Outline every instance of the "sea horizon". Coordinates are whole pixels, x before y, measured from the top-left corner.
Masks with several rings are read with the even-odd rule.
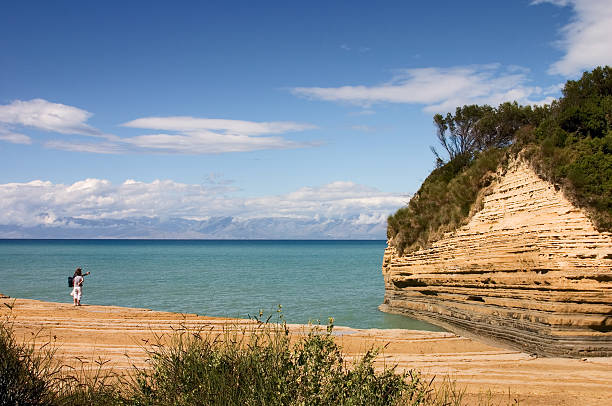
[[[58,240],[59,241],[71,240],[78,241],[85,241],[92,240],[90,241],[107,240],[125,240],[148,241],[382,241],[386,242],[386,239],[336,239],[324,238],[318,239],[314,238],[304,239],[290,238],[286,239],[272,238],[250,238],[246,239],[228,238],[131,238],[102,237],[98,238],[0,238],[0,241],[6,240],[7,241],[17,240],[48,241]]]
[[[331,316],[336,324],[356,328],[401,328],[423,330],[443,330],[435,326],[403,316],[384,313],[377,309],[385,296],[381,267],[386,240],[303,240],[167,239],[1,239],[0,246],[0,293],[15,297],[60,302],[71,302],[67,280],[77,266],[92,273],[85,280],[83,303],[148,308],[155,310],[197,314],[216,317],[249,318],[261,314],[275,316],[280,304],[285,321],[298,324],[317,323],[326,324]]]

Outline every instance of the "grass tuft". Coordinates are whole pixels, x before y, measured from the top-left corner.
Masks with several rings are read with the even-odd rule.
[[[39,350],[35,349],[36,334],[30,344],[21,344],[16,342],[13,332],[13,323],[9,320],[1,320],[0,325],[0,405],[54,405],[55,395],[53,390],[54,384],[60,373],[60,365],[54,361],[54,350],[48,345],[43,345]]]

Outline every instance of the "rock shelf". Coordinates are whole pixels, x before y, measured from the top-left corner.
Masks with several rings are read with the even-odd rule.
[[[612,234],[598,232],[584,212],[571,204],[555,186],[542,180],[524,161],[514,161],[482,195],[483,208],[475,213],[466,225],[436,241],[430,247],[399,256],[390,240],[384,255],[383,268],[385,295],[381,310],[432,322],[459,334],[487,340],[543,356],[581,357],[590,356],[612,356]]]

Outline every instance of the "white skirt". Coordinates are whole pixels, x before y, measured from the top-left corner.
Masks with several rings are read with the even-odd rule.
[[[72,291],[71,294],[71,296],[75,299],[81,301],[82,289],[80,286],[75,286]]]

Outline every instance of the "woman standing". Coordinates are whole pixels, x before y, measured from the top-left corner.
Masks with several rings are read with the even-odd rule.
[[[75,272],[73,276],[73,289],[71,295],[73,298],[75,307],[81,305],[82,290],[82,286],[84,281],[84,276],[91,274],[88,272],[82,275],[82,270],[79,266]]]

